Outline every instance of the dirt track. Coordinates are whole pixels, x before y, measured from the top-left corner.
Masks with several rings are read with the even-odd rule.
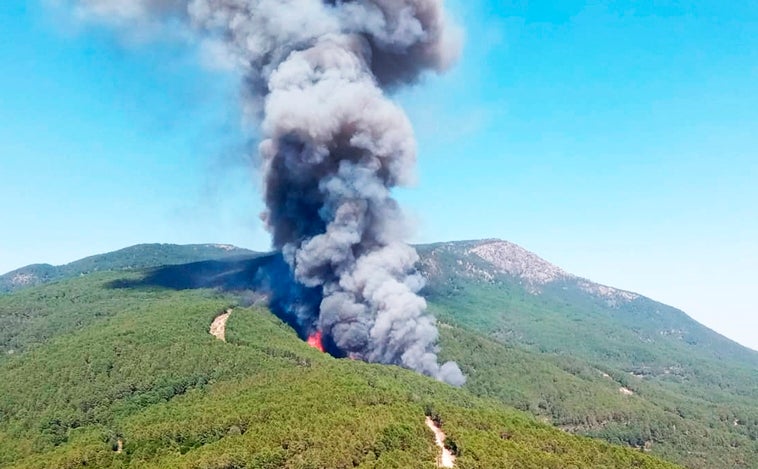
[[[426,425],[434,432],[436,445],[441,449],[441,453],[437,458],[437,467],[450,468],[454,468],[455,457],[449,449],[444,446],[445,436],[444,432],[437,425],[434,420],[427,416],[426,419]]]

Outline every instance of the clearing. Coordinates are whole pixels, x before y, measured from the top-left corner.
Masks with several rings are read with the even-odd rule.
[[[225,342],[225,329],[227,321],[233,311],[232,308],[228,309],[222,314],[216,317],[212,323],[211,322],[209,333],[214,336],[218,339]]]

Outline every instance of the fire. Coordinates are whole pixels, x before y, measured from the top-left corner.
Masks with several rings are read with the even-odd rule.
[[[310,335],[307,340],[307,344],[312,347],[324,353],[324,347],[322,341],[322,331],[317,331]]]

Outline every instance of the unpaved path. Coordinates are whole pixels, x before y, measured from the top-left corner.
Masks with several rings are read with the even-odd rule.
[[[449,449],[445,448],[444,443],[445,439],[445,435],[433,419],[427,416],[426,419],[426,425],[434,432],[436,445],[441,449],[441,453],[437,458],[437,467],[448,468],[454,468],[455,457]]]
[[[227,309],[224,313],[216,317],[210,326],[209,333],[214,336],[218,339],[225,342],[225,329],[227,321],[230,316],[232,312],[232,309]]]

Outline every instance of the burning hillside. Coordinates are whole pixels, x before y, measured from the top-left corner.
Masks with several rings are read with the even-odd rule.
[[[372,362],[400,365],[458,386],[466,381],[456,363],[438,364],[436,324],[418,293],[424,283],[414,268],[419,256],[404,242],[405,224],[400,208],[391,195],[392,188],[412,182],[416,153],[413,131],[406,115],[384,92],[416,82],[425,71],[445,71],[460,50],[446,20],[443,0],[71,0],[79,13],[124,28],[181,28],[183,35],[217,53],[222,62],[233,65],[242,77],[242,107],[255,123],[261,136],[258,148],[266,209],[262,217],[272,235],[274,248],[282,252],[290,274],[278,276],[276,291],[286,291],[275,302],[281,313],[293,319],[306,337],[320,337],[345,355]]]

